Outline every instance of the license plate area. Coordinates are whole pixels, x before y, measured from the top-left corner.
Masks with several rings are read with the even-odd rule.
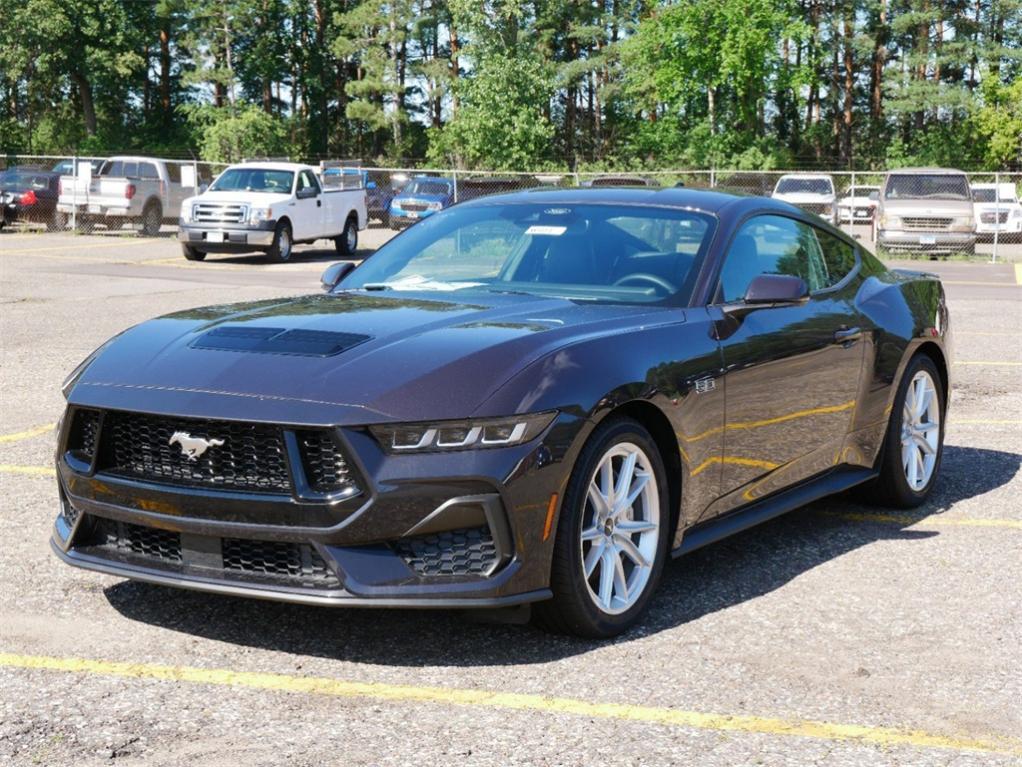
[[[225,236],[223,232],[208,232],[206,236],[206,241],[210,243],[223,243],[225,239]]]
[[[919,240],[921,245],[932,245],[936,244],[936,235],[920,235]]]

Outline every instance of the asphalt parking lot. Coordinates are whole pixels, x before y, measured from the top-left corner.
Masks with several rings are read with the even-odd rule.
[[[913,513],[884,512],[842,497],[818,503],[669,564],[649,614],[638,630],[606,644],[549,636],[528,626],[485,623],[458,613],[329,610],[182,592],[67,568],[51,556],[47,541],[57,505],[52,460],[54,422],[63,408],[59,385],[69,370],[110,335],[152,316],[190,307],[317,291],[319,272],[335,259],[332,248],[301,247],[294,263],[268,266],[255,257],[218,257],[199,264],[183,261],[175,240],[14,232],[0,233],[0,414],[0,521],[0,762],[22,765],[323,765],[544,764],[849,765],[1005,765],[1022,763],[1022,288],[1022,264],[912,261],[946,279],[955,333],[954,381],[942,476],[929,504]],[[371,229],[361,238],[366,254],[390,233]]]

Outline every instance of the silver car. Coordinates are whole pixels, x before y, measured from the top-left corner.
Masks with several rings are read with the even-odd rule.
[[[875,221],[875,239],[879,248],[894,252],[902,251],[934,255],[975,252],[976,237],[972,194],[966,174],[957,170],[930,168],[911,168],[888,172],[882,186]]]

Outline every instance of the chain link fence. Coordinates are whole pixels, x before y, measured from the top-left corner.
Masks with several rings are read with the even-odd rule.
[[[454,204],[492,194],[537,188],[608,187],[686,187],[773,197],[792,203],[839,227],[883,254],[950,255],[980,255],[997,260],[1022,261],[1022,172],[963,173],[958,171],[756,171],[713,169],[611,172],[506,172],[417,167],[374,167],[349,159],[318,162],[323,184],[365,186],[370,225],[397,231]],[[227,165],[193,160],[120,155],[105,157],[23,155],[0,157],[0,197],[6,225],[97,234],[132,234],[174,236],[181,200],[203,191]]]

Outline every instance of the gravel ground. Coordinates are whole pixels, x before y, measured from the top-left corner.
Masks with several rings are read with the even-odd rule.
[[[1022,290],[1011,265],[926,262],[947,280],[956,337],[953,399],[943,474],[930,503],[917,516],[885,516],[844,497],[827,500],[671,563],[647,618],[636,631],[607,644],[548,636],[527,626],[485,623],[457,612],[333,611],[182,592],[63,567],[46,545],[55,508],[51,432],[8,438],[55,421],[63,405],[58,386],[67,372],[106,337],[148,317],[189,307],[314,291],[333,250],[304,246],[295,262],[277,267],[250,257],[220,257],[203,264],[185,263],[171,239],[5,233],[0,236],[0,384],[0,521],[0,762],[15,764],[292,765],[573,764],[826,765],[1002,765],[1022,763],[1022,606],[1022,392]],[[229,684],[151,678],[167,666],[382,684],[396,696],[259,689],[241,679]],[[466,704],[438,696],[415,701],[409,687],[549,696],[517,710],[494,702]],[[26,655],[140,664],[125,675],[98,668],[51,670],[19,667]],[[870,728],[862,741],[784,733],[802,719]],[[658,713],[652,722],[570,708],[550,698],[641,706]],[[697,727],[669,722],[671,715],[749,716],[757,731],[730,730],[715,719]],[[945,737],[944,747],[927,746],[921,737],[883,746],[881,727]],[[390,232],[369,229],[362,244],[375,248]],[[971,740],[996,743],[994,753],[967,748]]]

